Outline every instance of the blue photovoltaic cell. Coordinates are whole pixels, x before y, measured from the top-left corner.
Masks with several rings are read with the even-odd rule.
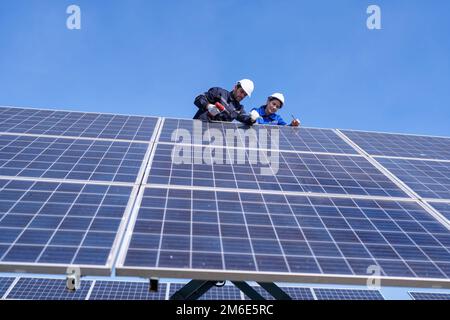
[[[383,133],[340,130],[349,138],[365,151],[371,155],[404,157],[428,159],[433,159],[450,160],[450,138],[408,135]]]
[[[401,159],[377,158],[376,160],[405,183],[420,196],[424,198],[443,199],[450,199],[450,162],[429,161]]]
[[[103,114],[46,110],[0,107],[0,132],[52,135],[95,138],[132,140],[149,141],[155,128],[158,118]]]
[[[332,129],[300,128],[260,125],[256,125],[249,127],[240,123],[229,123],[225,122],[211,123],[191,120],[169,119],[166,118],[160,135],[159,142],[174,143],[203,144],[207,146],[219,132],[224,144],[228,147],[250,147],[249,137],[257,137],[251,141],[257,141],[259,148],[267,149],[276,148],[280,150],[285,150],[350,154],[357,154],[356,150],[339,137]],[[189,132],[189,136],[185,135]]]
[[[450,293],[444,294],[446,293],[440,293],[420,292],[409,292],[410,296],[414,299],[412,300],[450,300]]]
[[[375,265],[380,266],[382,276],[421,278],[448,278],[450,274],[450,237],[447,229],[415,202],[407,201],[343,199],[339,198],[267,194],[147,188],[142,199],[123,268],[134,267],[149,270],[173,268],[183,270],[213,270],[267,272],[278,274],[293,273],[347,275],[367,275],[367,267]]]
[[[446,219],[450,221],[450,203],[445,203],[429,202],[429,204],[442,214]]]
[[[15,279],[16,278],[6,277],[0,277],[0,299],[3,297],[7,290],[8,290]]]
[[[269,156],[269,162],[248,160],[255,159],[248,150],[240,165],[237,161],[237,153],[235,149],[216,149],[216,156],[222,159],[221,164],[207,164],[210,148],[205,148],[201,153],[206,160],[187,158],[184,164],[171,154],[180,154],[177,149],[180,146],[158,144],[152,163],[148,180],[149,184],[176,185],[206,187],[215,187],[236,189],[269,190],[297,192],[307,192],[336,194],[382,196],[393,197],[407,197],[405,193],[363,157],[358,156],[305,154],[282,152],[277,155]],[[262,171],[272,168],[269,175]],[[218,151],[223,152],[223,156],[217,154]]]
[[[294,300],[314,300],[314,298],[311,292],[311,288],[293,287],[281,287],[282,290],[286,293]]]
[[[314,300],[312,293],[310,288],[294,287],[279,287],[294,300]],[[266,300],[275,300],[275,298],[263,288],[259,286],[253,286],[252,288],[256,291]],[[246,300],[250,300],[250,298],[244,294],[244,296]]]
[[[138,143],[86,140],[78,140],[63,138],[53,138],[6,135],[0,135],[0,175],[4,176],[85,180],[94,181],[135,182],[149,144]]]
[[[369,290],[347,289],[339,289],[317,288],[313,289],[318,300],[385,300],[381,294],[378,290]]]
[[[132,188],[131,187],[66,183],[0,180],[0,263],[7,265],[17,263],[99,265],[105,265],[128,203]]]
[[[165,300],[166,292],[166,284],[160,284],[158,292],[149,292],[149,282],[139,282],[117,281],[96,281],[90,295],[89,300]]]
[[[67,289],[65,279],[51,279],[29,278],[21,278],[16,284],[7,296],[6,299],[15,300],[85,300],[91,286],[92,282],[85,280],[81,281],[81,287],[75,291],[71,291]]]
[[[242,300],[241,291],[233,285],[226,285],[222,287],[213,287],[200,297],[199,300]],[[175,283],[170,283],[169,298],[179,290],[184,287],[185,284]]]

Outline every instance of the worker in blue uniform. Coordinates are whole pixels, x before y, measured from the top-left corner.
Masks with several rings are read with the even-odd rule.
[[[266,104],[258,108],[253,108],[250,114],[255,118],[258,124],[281,125],[288,125],[288,123],[276,112],[284,106],[285,100],[284,95],[280,93],[274,93],[268,97]],[[294,118],[289,125],[296,127],[300,125],[300,121]]]
[[[230,122],[236,120],[249,125],[255,124],[255,119],[246,113],[243,106],[240,102],[246,97],[251,95],[254,89],[254,85],[252,81],[248,79],[244,79],[239,81],[238,81],[231,92],[222,88],[216,87],[211,88],[206,92],[196,97],[194,103],[199,108],[193,119],[199,119],[203,121],[221,121]]]

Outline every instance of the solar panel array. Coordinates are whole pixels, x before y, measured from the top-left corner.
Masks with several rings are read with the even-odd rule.
[[[88,113],[0,107],[0,270],[7,271],[47,272],[65,273],[68,265],[79,265],[85,273],[109,275],[119,245],[145,168],[146,159],[158,118],[98,114]]]
[[[76,291],[70,291],[65,286],[65,280],[49,278],[34,278],[22,277],[18,278],[0,277],[0,298],[11,300],[167,300],[186,283],[160,283],[158,292],[149,292],[149,282],[98,280],[82,281],[80,289]],[[379,290],[355,289],[315,288],[282,286],[281,288],[294,300],[320,300],[324,299],[345,300],[384,300]],[[222,287],[213,287],[202,296],[199,300],[248,300],[248,297],[233,285],[228,284]],[[258,286],[251,286],[266,299],[271,300],[275,299],[268,292]]]
[[[118,274],[145,276],[151,275],[172,276],[181,272],[188,278],[203,274],[239,280],[243,273],[257,282],[261,273],[271,281],[312,280],[317,276],[348,279],[367,276],[370,267],[377,266],[383,279],[415,279],[447,282],[450,275],[449,229],[445,226],[389,175],[387,170],[374,161],[378,159],[357,150],[361,149],[337,130],[257,126],[252,134],[244,130],[242,125],[225,123],[201,124],[186,120],[165,119],[149,165],[133,216],[117,269]],[[270,167],[270,151],[262,155],[263,161],[251,162],[255,155],[253,147],[242,149],[248,136],[264,134],[263,129],[268,131],[268,142],[272,136],[280,135],[278,170],[271,175],[262,174],[262,167]],[[218,147],[210,142],[228,134],[236,140],[223,138],[224,146]],[[421,151],[429,146],[420,139]],[[174,162],[174,155],[184,160]]]
[[[409,292],[410,296],[415,300],[443,300],[447,301],[450,300],[450,293],[441,293],[423,292]]]
[[[80,265],[86,274],[108,274],[117,258],[116,271],[117,275],[174,277],[266,281],[302,282],[317,279],[345,282],[360,281],[363,285],[371,267],[378,266],[383,282],[416,281],[448,285],[450,273],[450,230],[441,217],[448,217],[449,192],[448,173],[450,139],[323,129],[262,126],[249,127],[233,123],[203,123],[199,121],[4,107],[0,108],[0,270],[15,271],[63,272],[68,265]]]

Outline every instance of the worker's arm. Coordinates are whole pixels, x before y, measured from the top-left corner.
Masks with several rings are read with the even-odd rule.
[[[194,104],[200,109],[206,111],[208,107],[208,105],[213,104],[220,101],[221,95],[221,89],[217,87],[213,87],[203,94],[200,95],[195,98]]]

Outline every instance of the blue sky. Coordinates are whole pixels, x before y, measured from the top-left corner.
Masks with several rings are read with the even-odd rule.
[[[0,3],[0,105],[6,105],[191,118],[197,108],[192,104],[195,96],[213,86],[231,88],[236,80],[246,77],[254,80],[256,89],[252,98],[243,100],[247,110],[263,104],[270,93],[280,91],[286,95],[286,104],[280,113],[288,120],[292,112],[306,126],[357,129],[450,136],[450,64],[450,21],[448,17],[450,2],[446,0],[376,0],[372,1],[358,0],[277,1],[273,0],[196,0],[180,1],[146,0],[114,1],[72,0],[4,1]],[[71,3],[80,6],[82,14],[82,30],[66,29],[66,9]],[[367,30],[367,7],[371,4],[379,5],[382,13],[382,30]]]

